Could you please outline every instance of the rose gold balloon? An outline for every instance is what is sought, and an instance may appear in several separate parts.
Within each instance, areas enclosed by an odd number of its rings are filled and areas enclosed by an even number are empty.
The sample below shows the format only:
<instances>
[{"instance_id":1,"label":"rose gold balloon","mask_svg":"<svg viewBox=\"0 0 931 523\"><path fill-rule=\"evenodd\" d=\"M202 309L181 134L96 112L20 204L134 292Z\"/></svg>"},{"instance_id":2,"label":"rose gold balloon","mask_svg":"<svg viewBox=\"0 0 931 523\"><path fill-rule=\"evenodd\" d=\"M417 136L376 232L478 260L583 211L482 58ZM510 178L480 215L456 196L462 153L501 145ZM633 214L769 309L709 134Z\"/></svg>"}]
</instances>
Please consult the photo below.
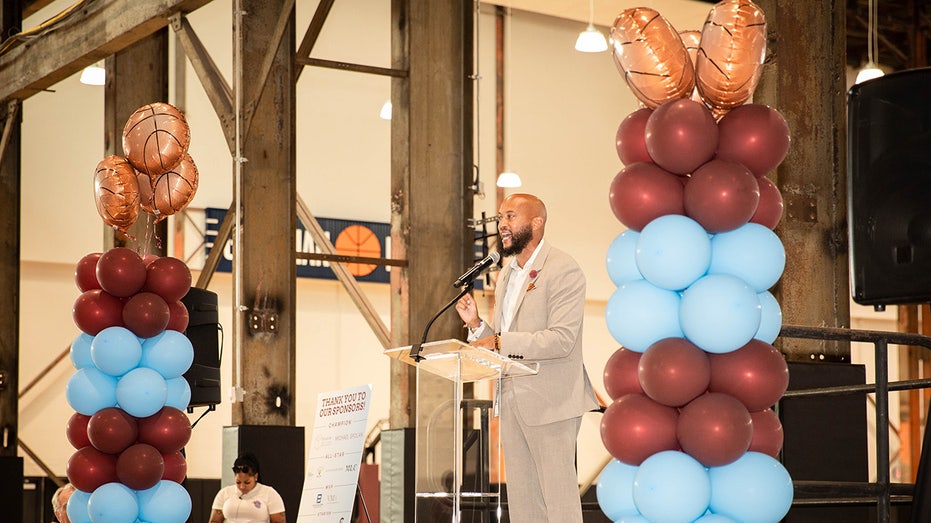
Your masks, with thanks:
<instances>
[{"instance_id":1,"label":"rose gold balloon","mask_svg":"<svg viewBox=\"0 0 931 523\"><path fill-rule=\"evenodd\" d=\"M696 83L702 98L719 118L727 111L746 102L751 96L759 80L766 49L766 25L764 12L756 5L748 0L723 0L712 7L703 27L700 46L696 61Z\"/></svg>"},{"instance_id":2,"label":"rose gold balloon","mask_svg":"<svg viewBox=\"0 0 931 523\"><path fill-rule=\"evenodd\" d=\"M139 213L139 190L135 171L125 158L115 155L110 155L100 161L96 167L94 188L96 205L98 212L105 223L121 231L125 232L135 221Z\"/></svg>"},{"instance_id":3,"label":"rose gold balloon","mask_svg":"<svg viewBox=\"0 0 931 523\"><path fill-rule=\"evenodd\" d=\"M611 38L613 47L612 56L616 65L636 97L648 107L653 108L673 99L689 97L692 93L695 82L694 71L688 51L673 26L655 10L643 6L624 10L618 15L611 30Z\"/></svg>"},{"instance_id":4,"label":"rose gold balloon","mask_svg":"<svg viewBox=\"0 0 931 523\"><path fill-rule=\"evenodd\" d=\"M695 30L684 30L679 32L679 35L689 55L693 67L695 66L698 50L700 45L701 31ZM696 87L691 94L690 99L699 103L703 103Z\"/></svg>"},{"instance_id":5,"label":"rose gold balloon","mask_svg":"<svg viewBox=\"0 0 931 523\"><path fill-rule=\"evenodd\" d=\"M159 102L140 107L131 115L124 126L122 143L124 153L129 161L136 169L153 177L160 175L175 167L187 152L190 142L190 129L182 113L170 104Z\"/></svg>"},{"instance_id":6,"label":"rose gold balloon","mask_svg":"<svg viewBox=\"0 0 931 523\"><path fill-rule=\"evenodd\" d=\"M153 211L146 210L160 219L173 214L185 208L195 196L198 185L199 176L197 168L189 154L185 154L179 164L172 169L158 176L152 184L152 197L151 204Z\"/></svg>"}]
</instances>

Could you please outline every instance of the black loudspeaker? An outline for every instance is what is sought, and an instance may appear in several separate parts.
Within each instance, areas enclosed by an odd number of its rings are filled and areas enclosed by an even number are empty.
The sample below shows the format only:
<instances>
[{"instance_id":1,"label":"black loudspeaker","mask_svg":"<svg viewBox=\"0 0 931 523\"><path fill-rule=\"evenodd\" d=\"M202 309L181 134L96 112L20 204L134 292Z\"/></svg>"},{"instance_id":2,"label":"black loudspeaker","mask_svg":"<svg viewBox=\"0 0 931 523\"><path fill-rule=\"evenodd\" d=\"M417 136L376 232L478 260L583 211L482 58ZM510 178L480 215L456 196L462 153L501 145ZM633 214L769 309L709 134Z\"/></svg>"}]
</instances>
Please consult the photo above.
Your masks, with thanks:
<instances>
[{"instance_id":1,"label":"black loudspeaker","mask_svg":"<svg viewBox=\"0 0 931 523\"><path fill-rule=\"evenodd\" d=\"M848 219L852 297L857 303L882 307L888 304L931 302L931 165L931 103L927 100L931 87L931 67L894 73L856 85L848 92Z\"/></svg>"},{"instance_id":2,"label":"black loudspeaker","mask_svg":"<svg viewBox=\"0 0 931 523\"><path fill-rule=\"evenodd\" d=\"M191 367L184 375L191 389L191 400L188 407L205 406L212 406L220 403L220 371L221 345L219 341L220 325L218 321L218 299L216 293L203 289L192 287L182 301L189 313L189 324L184 333L192 343L194 350L194 358Z\"/></svg>"}]
</instances>

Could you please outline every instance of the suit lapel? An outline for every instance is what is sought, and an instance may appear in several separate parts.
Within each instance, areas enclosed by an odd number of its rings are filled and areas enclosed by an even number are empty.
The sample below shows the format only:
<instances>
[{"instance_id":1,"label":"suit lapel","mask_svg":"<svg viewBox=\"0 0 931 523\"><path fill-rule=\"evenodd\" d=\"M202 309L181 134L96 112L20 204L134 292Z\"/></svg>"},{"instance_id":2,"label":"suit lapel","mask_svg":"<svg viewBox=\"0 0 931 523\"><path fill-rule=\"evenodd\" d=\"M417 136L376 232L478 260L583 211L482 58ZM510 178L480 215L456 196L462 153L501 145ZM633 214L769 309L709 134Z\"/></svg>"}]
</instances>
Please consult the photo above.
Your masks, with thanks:
<instances>
[{"instance_id":1,"label":"suit lapel","mask_svg":"<svg viewBox=\"0 0 931 523\"><path fill-rule=\"evenodd\" d=\"M535 280L530 277L529 272L525 281L519 290L519 293L514 305L514 309L512 313L511 329L515 329L515 324L514 320L517 316L524 298L527 293L530 283ZM536 271L538 277L543 268L546 259L549 253L550 249L549 243L544 243L533 262L530 268L531 272Z\"/></svg>"}]
</instances>

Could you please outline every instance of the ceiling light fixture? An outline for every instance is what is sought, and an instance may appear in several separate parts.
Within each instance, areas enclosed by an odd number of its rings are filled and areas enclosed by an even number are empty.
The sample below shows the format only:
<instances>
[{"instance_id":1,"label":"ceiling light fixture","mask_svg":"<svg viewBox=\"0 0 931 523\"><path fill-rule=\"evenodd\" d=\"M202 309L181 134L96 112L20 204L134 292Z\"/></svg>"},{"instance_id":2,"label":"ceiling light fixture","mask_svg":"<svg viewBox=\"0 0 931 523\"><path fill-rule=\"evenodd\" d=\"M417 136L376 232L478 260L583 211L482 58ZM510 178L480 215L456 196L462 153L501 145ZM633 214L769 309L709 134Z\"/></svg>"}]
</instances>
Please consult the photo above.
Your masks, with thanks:
<instances>
[{"instance_id":1,"label":"ceiling light fixture","mask_svg":"<svg viewBox=\"0 0 931 523\"><path fill-rule=\"evenodd\" d=\"M593 53L606 51L608 47L605 36L597 29L593 26L594 12L594 0L590 0L589 21L587 28L580 33L575 44L575 50L582 52Z\"/></svg>"},{"instance_id":2,"label":"ceiling light fixture","mask_svg":"<svg viewBox=\"0 0 931 523\"><path fill-rule=\"evenodd\" d=\"M105 85L105 70L100 61L92 65L84 68L80 77L80 82L87 85L93 85L100 86Z\"/></svg>"},{"instance_id":3,"label":"ceiling light fixture","mask_svg":"<svg viewBox=\"0 0 931 523\"><path fill-rule=\"evenodd\" d=\"M503 188L515 188L521 186L521 180L518 174L507 167L510 163L510 135L509 131L511 127L510 123L511 89L511 45L512 39L510 34L511 30L511 10L508 6L505 28L504 37L505 52L503 53L505 62L503 67L504 73L505 91L502 102L504 105L504 115L502 125L503 129L504 151L504 162L505 168L497 177L496 186Z\"/></svg>"},{"instance_id":4,"label":"ceiling light fixture","mask_svg":"<svg viewBox=\"0 0 931 523\"><path fill-rule=\"evenodd\" d=\"M393 108L391 100L387 100L383 105L380 110L379 115L380 118L386 120L392 120L392 108Z\"/></svg>"},{"instance_id":5,"label":"ceiling light fixture","mask_svg":"<svg viewBox=\"0 0 931 523\"><path fill-rule=\"evenodd\" d=\"M877 27L878 8L875 4L875 0L869 0L868 5L869 12L868 19L868 29L867 48L868 62L860 69L854 82L858 84L862 82L883 76L884 72L880 69L874 60L874 50L878 50L876 39Z\"/></svg>"}]
</instances>

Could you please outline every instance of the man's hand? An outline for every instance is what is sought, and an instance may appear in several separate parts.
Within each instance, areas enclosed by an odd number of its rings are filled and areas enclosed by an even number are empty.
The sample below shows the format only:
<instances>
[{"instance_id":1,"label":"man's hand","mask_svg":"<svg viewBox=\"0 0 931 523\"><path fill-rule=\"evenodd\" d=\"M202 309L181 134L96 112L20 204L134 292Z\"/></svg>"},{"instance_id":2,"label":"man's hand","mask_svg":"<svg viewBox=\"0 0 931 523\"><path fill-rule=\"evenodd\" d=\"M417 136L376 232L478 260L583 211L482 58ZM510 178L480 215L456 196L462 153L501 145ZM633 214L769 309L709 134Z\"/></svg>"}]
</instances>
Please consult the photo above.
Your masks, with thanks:
<instances>
[{"instance_id":1,"label":"man's hand","mask_svg":"<svg viewBox=\"0 0 931 523\"><path fill-rule=\"evenodd\" d=\"M476 303L471 294L466 294L456 303L456 310L465 325L472 329L476 329L482 324L478 314Z\"/></svg>"}]
</instances>

